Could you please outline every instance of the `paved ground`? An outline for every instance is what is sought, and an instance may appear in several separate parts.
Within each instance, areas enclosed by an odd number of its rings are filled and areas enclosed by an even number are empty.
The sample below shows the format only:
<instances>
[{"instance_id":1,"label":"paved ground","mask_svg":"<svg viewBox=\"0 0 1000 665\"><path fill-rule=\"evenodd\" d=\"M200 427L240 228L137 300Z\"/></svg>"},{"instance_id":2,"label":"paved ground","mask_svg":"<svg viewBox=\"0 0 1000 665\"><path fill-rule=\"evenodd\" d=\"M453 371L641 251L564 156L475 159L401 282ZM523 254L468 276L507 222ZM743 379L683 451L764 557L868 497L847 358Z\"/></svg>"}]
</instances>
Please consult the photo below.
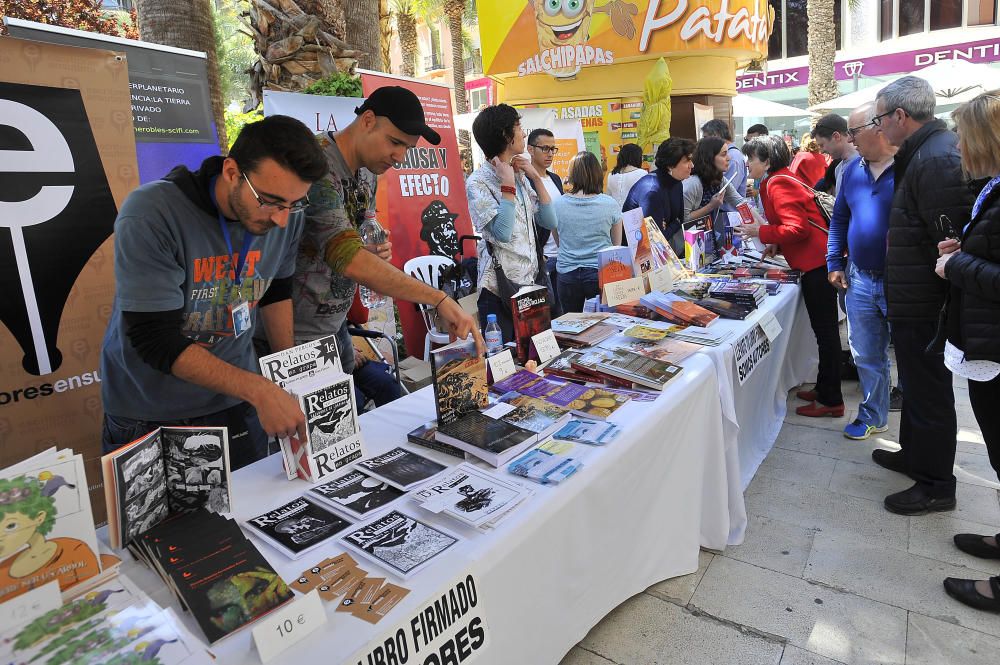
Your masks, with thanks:
<instances>
[{"instance_id":1,"label":"paved ground","mask_svg":"<svg viewBox=\"0 0 1000 665\"><path fill-rule=\"evenodd\" d=\"M958 480L958 507L954 512L911 518L889 514L880 504L885 495L910 486L908 479L874 465L869 454L874 447L897 450L898 414L893 414L889 432L861 443L844 439L840 429L856 415L854 411L841 420L801 418L793 414L798 401L790 393L788 417L777 442L745 494L750 522L745 543L721 553L702 552L697 573L656 584L613 610L566 657L560 665L752 665L759 664L804 665L862 664L935 665L995 665L1000 662L1000 616L971 610L947 597L941 588L944 576L983 578L1000 573L1000 561L980 560L957 551L950 538L957 532L996 533L1000 528L1000 486L988 460L963 382L955 384L960 431L955 473ZM857 408L857 382L844 383L848 405Z\"/></svg>"}]
</instances>

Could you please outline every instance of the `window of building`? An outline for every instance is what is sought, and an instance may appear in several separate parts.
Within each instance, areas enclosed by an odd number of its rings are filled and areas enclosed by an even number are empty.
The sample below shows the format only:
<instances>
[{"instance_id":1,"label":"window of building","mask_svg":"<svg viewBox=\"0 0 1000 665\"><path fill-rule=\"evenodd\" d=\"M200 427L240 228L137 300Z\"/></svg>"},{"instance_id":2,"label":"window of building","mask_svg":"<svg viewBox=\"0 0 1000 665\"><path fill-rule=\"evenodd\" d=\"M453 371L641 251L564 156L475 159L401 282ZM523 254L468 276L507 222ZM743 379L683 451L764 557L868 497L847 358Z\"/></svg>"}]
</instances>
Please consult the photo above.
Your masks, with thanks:
<instances>
[{"instance_id":1,"label":"window of building","mask_svg":"<svg viewBox=\"0 0 1000 665\"><path fill-rule=\"evenodd\" d=\"M885 41L893 38L894 0L881 0L880 5L880 28L879 37L880 41Z\"/></svg>"},{"instance_id":2,"label":"window of building","mask_svg":"<svg viewBox=\"0 0 1000 665\"><path fill-rule=\"evenodd\" d=\"M924 31L924 23L926 4L926 0L897 0L898 4L898 35L903 36L918 33Z\"/></svg>"},{"instance_id":3,"label":"window of building","mask_svg":"<svg viewBox=\"0 0 1000 665\"><path fill-rule=\"evenodd\" d=\"M775 20L768 46L768 60L808 55L808 0L770 0L770 5L775 9ZM841 48L844 4L841 0L834 0L834 27L836 38L836 48Z\"/></svg>"},{"instance_id":4,"label":"window of building","mask_svg":"<svg viewBox=\"0 0 1000 665\"><path fill-rule=\"evenodd\" d=\"M935 30L959 27L962 25L962 0L938 0L930 3L930 29Z\"/></svg>"},{"instance_id":5,"label":"window of building","mask_svg":"<svg viewBox=\"0 0 1000 665\"><path fill-rule=\"evenodd\" d=\"M967 25L971 26L990 25L996 23L996 0L970 0L966 3L967 7Z\"/></svg>"},{"instance_id":6,"label":"window of building","mask_svg":"<svg viewBox=\"0 0 1000 665\"><path fill-rule=\"evenodd\" d=\"M775 60L783 57L783 41L782 37L783 27L783 4L782 0L770 0L770 4L773 8L775 13L775 19L771 35L768 44L768 60Z\"/></svg>"},{"instance_id":7,"label":"window of building","mask_svg":"<svg viewBox=\"0 0 1000 665\"><path fill-rule=\"evenodd\" d=\"M489 91L487 87L481 87L479 88L474 88L469 90L467 96L469 110L473 112L489 104Z\"/></svg>"}]
</instances>

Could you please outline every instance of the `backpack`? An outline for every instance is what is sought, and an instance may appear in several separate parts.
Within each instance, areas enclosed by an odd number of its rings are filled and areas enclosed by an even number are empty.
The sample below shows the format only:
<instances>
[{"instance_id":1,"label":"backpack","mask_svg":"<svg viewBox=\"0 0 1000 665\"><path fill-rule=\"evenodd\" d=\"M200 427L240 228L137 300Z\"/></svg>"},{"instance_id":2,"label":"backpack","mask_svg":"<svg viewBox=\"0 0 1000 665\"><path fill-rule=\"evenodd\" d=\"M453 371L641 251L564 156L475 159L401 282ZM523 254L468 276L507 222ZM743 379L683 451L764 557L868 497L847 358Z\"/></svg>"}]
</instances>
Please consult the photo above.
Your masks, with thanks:
<instances>
[{"instance_id":1,"label":"backpack","mask_svg":"<svg viewBox=\"0 0 1000 665\"><path fill-rule=\"evenodd\" d=\"M784 174L778 174L770 177L787 178L799 184L811 193L815 204L820 214L826 223L826 227L821 226L810 221L810 224L827 234L829 233L828 228L832 220L835 201L835 197L829 193L818 191L807 185L797 178Z\"/></svg>"}]
</instances>

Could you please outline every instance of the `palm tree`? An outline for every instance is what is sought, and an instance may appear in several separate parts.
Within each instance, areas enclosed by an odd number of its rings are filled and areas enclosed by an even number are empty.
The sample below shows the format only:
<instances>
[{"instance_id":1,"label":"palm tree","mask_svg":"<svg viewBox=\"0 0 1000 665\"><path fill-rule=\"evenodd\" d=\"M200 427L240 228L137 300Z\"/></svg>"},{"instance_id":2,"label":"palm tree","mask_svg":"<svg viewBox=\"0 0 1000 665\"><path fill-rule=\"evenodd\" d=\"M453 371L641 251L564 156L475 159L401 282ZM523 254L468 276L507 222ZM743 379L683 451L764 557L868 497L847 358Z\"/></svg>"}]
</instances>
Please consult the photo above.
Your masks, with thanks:
<instances>
[{"instance_id":1,"label":"palm tree","mask_svg":"<svg viewBox=\"0 0 1000 665\"><path fill-rule=\"evenodd\" d=\"M424 2L420 0L389 0L392 11L396 18L396 26L400 41L402 56L402 76L414 77L416 59L419 53L416 28L417 16L422 13Z\"/></svg>"},{"instance_id":2,"label":"palm tree","mask_svg":"<svg viewBox=\"0 0 1000 665\"><path fill-rule=\"evenodd\" d=\"M834 17L834 0L807 0L807 44L809 59L808 105L811 106L837 97L839 93L835 75L836 36Z\"/></svg>"},{"instance_id":3,"label":"palm tree","mask_svg":"<svg viewBox=\"0 0 1000 665\"><path fill-rule=\"evenodd\" d=\"M144 41L205 52L207 56L207 71L212 112L218 134L220 148L224 150L227 145L224 115L224 106L216 50L213 13L209 0L173 0L169 3L158 0L136 0L135 7L138 17L140 39Z\"/></svg>"},{"instance_id":4,"label":"palm tree","mask_svg":"<svg viewBox=\"0 0 1000 665\"><path fill-rule=\"evenodd\" d=\"M319 80L338 72L353 74L361 52L351 48L343 39L346 32L344 14L339 4L330 0L273 0L247 0L248 6L246 13L258 56L251 73L250 101L247 110L252 110L260 104L263 88L282 91L299 91Z\"/></svg>"},{"instance_id":5,"label":"palm tree","mask_svg":"<svg viewBox=\"0 0 1000 665\"><path fill-rule=\"evenodd\" d=\"M380 14L380 0L348 0L344 5L348 40L352 47L364 53L358 58L358 64L363 68L376 71L385 71L386 67L382 60Z\"/></svg>"},{"instance_id":6,"label":"palm tree","mask_svg":"<svg viewBox=\"0 0 1000 665\"><path fill-rule=\"evenodd\" d=\"M392 13L390 5L390 0L379 0L379 18L380 46L384 71L391 72L391 48L394 29L393 31Z\"/></svg>"}]
</instances>

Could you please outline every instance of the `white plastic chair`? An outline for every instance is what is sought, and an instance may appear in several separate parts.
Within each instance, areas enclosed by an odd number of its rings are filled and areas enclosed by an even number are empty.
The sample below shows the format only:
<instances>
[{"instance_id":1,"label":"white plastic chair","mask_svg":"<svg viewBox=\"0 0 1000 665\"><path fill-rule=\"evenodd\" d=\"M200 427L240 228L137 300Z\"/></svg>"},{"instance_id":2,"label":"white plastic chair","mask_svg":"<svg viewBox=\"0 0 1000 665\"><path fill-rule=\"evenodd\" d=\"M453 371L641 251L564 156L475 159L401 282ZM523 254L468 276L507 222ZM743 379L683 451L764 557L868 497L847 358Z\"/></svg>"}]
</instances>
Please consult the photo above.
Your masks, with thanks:
<instances>
[{"instance_id":1,"label":"white plastic chair","mask_svg":"<svg viewBox=\"0 0 1000 665\"><path fill-rule=\"evenodd\" d=\"M427 255L412 258L405 263L403 268L405 273L435 288L439 288L441 270L453 267L455 264L453 260L446 257L434 255ZM433 344L443 345L450 343L449 333L438 330L436 326L436 319L431 313L432 307L420 303L418 306L427 330L425 341L424 360L430 363L430 352Z\"/></svg>"}]
</instances>

